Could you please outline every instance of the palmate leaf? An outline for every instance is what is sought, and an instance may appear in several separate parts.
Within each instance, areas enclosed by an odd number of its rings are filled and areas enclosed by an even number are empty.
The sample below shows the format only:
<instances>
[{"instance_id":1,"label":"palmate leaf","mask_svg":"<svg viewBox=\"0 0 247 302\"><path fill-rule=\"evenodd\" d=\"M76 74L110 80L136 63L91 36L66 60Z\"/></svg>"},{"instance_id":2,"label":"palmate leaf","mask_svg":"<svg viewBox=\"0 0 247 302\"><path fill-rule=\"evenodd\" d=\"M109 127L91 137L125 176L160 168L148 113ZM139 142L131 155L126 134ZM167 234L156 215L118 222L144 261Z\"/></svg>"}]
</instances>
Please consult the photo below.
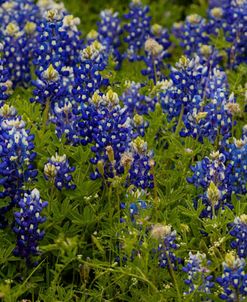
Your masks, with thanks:
<instances>
[{"instance_id":1,"label":"palmate leaf","mask_svg":"<svg viewBox=\"0 0 247 302\"><path fill-rule=\"evenodd\" d=\"M232 43L228 42L226 39L226 37L224 31L221 29L220 29L217 36L213 35L210 35L210 44L215 47L219 50L231 49Z\"/></svg>"}]
</instances>

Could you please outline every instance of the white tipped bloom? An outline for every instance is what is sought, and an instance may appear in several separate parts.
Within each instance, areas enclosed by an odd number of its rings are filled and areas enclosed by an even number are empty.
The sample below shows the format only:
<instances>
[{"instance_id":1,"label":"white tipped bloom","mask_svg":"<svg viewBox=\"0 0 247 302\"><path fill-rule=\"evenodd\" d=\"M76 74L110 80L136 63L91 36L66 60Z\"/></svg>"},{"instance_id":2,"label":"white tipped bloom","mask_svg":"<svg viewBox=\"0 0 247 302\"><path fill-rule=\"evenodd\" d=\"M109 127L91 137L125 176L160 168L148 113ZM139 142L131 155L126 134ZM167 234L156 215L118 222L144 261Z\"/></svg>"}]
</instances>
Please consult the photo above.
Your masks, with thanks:
<instances>
[{"instance_id":1,"label":"white tipped bloom","mask_svg":"<svg viewBox=\"0 0 247 302\"><path fill-rule=\"evenodd\" d=\"M50 64L48 68L42 73L43 78L48 81L51 82L56 82L59 78L59 74L55 68L54 68L52 64Z\"/></svg>"},{"instance_id":2,"label":"white tipped bloom","mask_svg":"<svg viewBox=\"0 0 247 302\"><path fill-rule=\"evenodd\" d=\"M171 225L167 225L157 224L155 225L154 225L151 231L151 237L155 239L160 240L167 236L171 234L172 230Z\"/></svg>"},{"instance_id":3,"label":"white tipped bloom","mask_svg":"<svg viewBox=\"0 0 247 302\"><path fill-rule=\"evenodd\" d=\"M153 56L158 56L163 50L163 46L158 43L155 39L149 38L150 39L146 40L145 44L144 48L145 46L145 51L146 51L152 55Z\"/></svg>"}]
</instances>

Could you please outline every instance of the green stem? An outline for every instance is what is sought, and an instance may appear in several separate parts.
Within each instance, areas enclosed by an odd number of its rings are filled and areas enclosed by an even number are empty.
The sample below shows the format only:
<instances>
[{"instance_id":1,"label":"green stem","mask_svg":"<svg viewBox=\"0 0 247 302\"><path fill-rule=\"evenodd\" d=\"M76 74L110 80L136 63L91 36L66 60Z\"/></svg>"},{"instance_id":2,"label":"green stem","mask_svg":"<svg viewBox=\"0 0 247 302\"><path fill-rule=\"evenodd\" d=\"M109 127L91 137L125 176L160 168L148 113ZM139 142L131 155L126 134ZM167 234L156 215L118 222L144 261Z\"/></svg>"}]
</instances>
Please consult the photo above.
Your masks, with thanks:
<instances>
[{"instance_id":1,"label":"green stem","mask_svg":"<svg viewBox=\"0 0 247 302\"><path fill-rule=\"evenodd\" d=\"M156 222L158 219L158 197L157 182L154 171L154 164L151 169L151 172L153 176L153 180L154 186L153 190L154 194L154 200L155 220Z\"/></svg>"},{"instance_id":2,"label":"green stem","mask_svg":"<svg viewBox=\"0 0 247 302\"><path fill-rule=\"evenodd\" d=\"M173 270L169 255L167 251L165 251L168 263L168 270L171 277L173 281L173 283L176 289L178 298L177 296L179 302L182 302L181 294L179 288L176 278L175 273L174 275L174 270Z\"/></svg>"},{"instance_id":3,"label":"green stem","mask_svg":"<svg viewBox=\"0 0 247 302\"><path fill-rule=\"evenodd\" d=\"M212 219L215 219L216 215L215 211L215 207L216 206L212 205Z\"/></svg>"},{"instance_id":4,"label":"green stem","mask_svg":"<svg viewBox=\"0 0 247 302\"><path fill-rule=\"evenodd\" d=\"M156 85L158 80L157 75L157 68L156 68L154 56L152 56L152 61L154 72L154 84Z\"/></svg>"},{"instance_id":5,"label":"green stem","mask_svg":"<svg viewBox=\"0 0 247 302\"><path fill-rule=\"evenodd\" d=\"M50 103L50 99L48 98L46 102L45 108L43 114L43 134L45 133L48 119L49 117Z\"/></svg>"},{"instance_id":6,"label":"green stem","mask_svg":"<svg viewBox=\"0 0 247 302\"><path fill-rule=\"evenodd\" d=\"M182 120L184 112L184 105L182 105L182 106L179 117L177 126L175 132L176 136L178 134L182 124Z\"/></svg>"}]
</instances>

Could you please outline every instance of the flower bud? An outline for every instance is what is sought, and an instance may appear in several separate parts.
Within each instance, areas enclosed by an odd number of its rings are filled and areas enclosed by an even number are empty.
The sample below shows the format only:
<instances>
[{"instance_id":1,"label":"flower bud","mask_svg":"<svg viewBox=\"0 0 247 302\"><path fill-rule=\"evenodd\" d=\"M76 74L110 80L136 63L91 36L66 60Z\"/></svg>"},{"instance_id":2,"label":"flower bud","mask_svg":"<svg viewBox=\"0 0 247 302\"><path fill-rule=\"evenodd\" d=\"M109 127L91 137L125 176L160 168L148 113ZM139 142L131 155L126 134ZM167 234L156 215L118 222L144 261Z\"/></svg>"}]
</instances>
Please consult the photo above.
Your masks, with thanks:
<instances>
[{"instance_id":1,"label":"flower bud","mask_svg":"<svg viewBox=\"0 0 247 302\"><path fill-rule=\"evenodd\" d=\"M146 39L145 46L145 51L146 51L152 55L153 56L158 56L163 50L163 46L161 45L155 40L151 38L150 37L147 41Z\"/></svg>"},{"instance_id":2,"label":"flower bud","mask_svg":"<svg viewBox=\"0 0 247 302\"><path fill-rule=\"evenodd\" d=\"M36 25L34 22L27 22L24 28L24 30L27 34L31 34L35 32L37 26Z\"/></svg>"},{"instance_id":3,"label":"flower bud","mask_svg":"<svg viewBox=\"0 0 247 302\"><path fill-rule=\"evenodd\" d=\"M59 78L59 74L55 68L54 68L52 64L50 64L48 68L44 71L42 75L44 79L45 79L49 82L56 82Z\"/></svg>"},{"instance_id":4,"label":"flower bud","mask_svg":"<svg viewBox=\"0 0 247 302\"><path fill-rule=\"evenodd\" d=\"M108 146L104 149L106 149L106 151L109 161L113 164L115 161L114 155L114 151L112 147L113 146Z\"/></svg>"},{"instance_id":5,"label":"flower bud","mask_svg":"<svg viewBox=\"0 0 247 302\"><path fill-rule=\"evenodd\" d=\"M168 235L172 234L171 233L171 226L169 225L155 224L157 225L154 225L151 231L151 237L158 240L162 239Z\"/></svg>"},{"instance_id":6,"label":"flower bud","mask_svg":"<svg viewBox=\"0 0 247 302\"><path fill-rule=\"evenodd\" d=\"M57 171L56 166L50 163L47 163L44 167L44 173L47 177L48 178L51 180L55 178L57 174Z\"/></svg>"},{"instance_id":7,"label":"flower bud","mask_svg":"<svg viewBox=\"0 0 247 302\"><path fill-rule=\"evenodd\" d=\"M101 160L97 162L97 168L99 172L103 177L104 175L104 162L105 161Z\"/></svg>"},{"instance_id":8,"label":"flower bud","mask_svg":"<svg viewBox=\"0 0 247 302\"><path fill-rule=\"evenodd\" d=\"M212 207L214 207L216 205L220 198L220 192L216 185L215 185L213 181L211 181L209 186L207 190L207 196L209 200L211 203Z\"/></svg>"},{"instance_id":9,"label":"flower bud","mask_svg":"<svg viewBox=\"0 0 247 302\"><path fill-rule=\"evenodd\" d=\"M211 15L214 17L218 19L222 18L223 14L223 12L222 8L218 7L216 7L211 10Z\"/></svg>"}]
</instances>

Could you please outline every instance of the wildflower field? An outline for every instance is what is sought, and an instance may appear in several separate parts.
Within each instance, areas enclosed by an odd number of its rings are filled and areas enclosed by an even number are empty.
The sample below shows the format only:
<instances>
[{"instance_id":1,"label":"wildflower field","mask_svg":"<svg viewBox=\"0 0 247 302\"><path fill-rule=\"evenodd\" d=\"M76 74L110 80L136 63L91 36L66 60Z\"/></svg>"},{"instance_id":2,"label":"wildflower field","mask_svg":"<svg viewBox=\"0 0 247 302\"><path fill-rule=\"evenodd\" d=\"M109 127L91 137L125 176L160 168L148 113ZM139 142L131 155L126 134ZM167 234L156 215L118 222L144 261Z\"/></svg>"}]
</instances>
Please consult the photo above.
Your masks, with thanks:
<instances>
[{"instance_id":1,"label":"wildflower field","mask_svg":"<svg viewBox=\"0 0 247 302\"><path fill-rule=\"evenodd\" d=\"M84 302L113 301L154 302L247 301L247 52L247 0L107 0L36 0L0 0L0 302Z\"/></svg>"}]
</instances>

